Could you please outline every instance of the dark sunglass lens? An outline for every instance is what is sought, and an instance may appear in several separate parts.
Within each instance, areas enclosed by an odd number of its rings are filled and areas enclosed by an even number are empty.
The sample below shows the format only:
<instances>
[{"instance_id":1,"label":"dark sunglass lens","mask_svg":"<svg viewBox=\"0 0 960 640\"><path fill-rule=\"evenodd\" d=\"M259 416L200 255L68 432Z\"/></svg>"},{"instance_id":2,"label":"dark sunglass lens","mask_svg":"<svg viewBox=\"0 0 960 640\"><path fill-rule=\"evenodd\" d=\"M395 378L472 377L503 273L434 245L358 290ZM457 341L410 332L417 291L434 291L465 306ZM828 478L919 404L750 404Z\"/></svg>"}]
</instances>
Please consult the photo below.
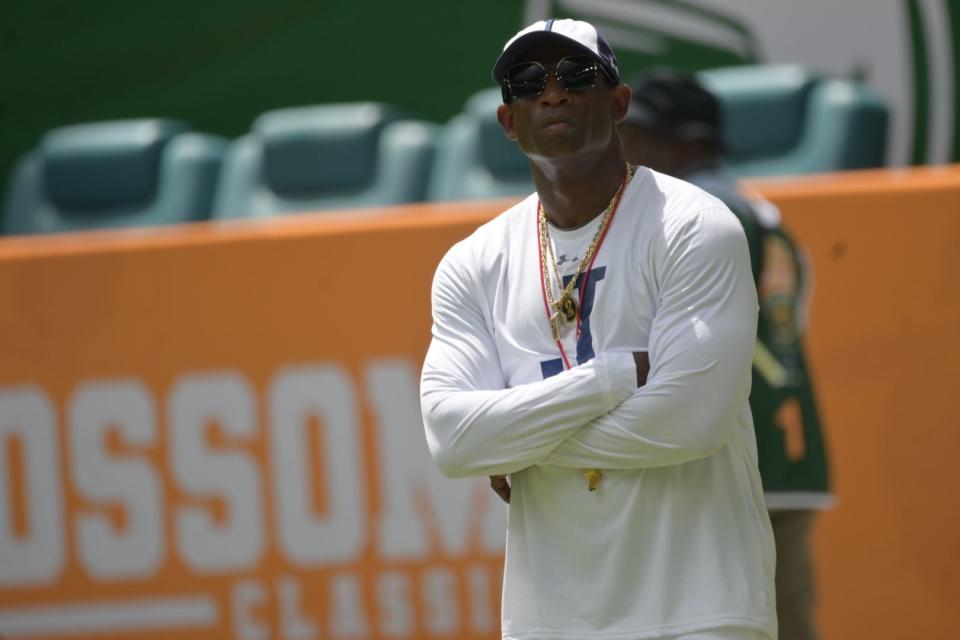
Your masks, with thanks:
<instances>
[{"instance_id":1,"label":"dark sunglass lens","mask_svg":"<svg viewBox=\"0 0 960 640\"><path fill-rule=\"evenodd\" d=\"M583 91L592 88L595 84L598 71L596 64L593 59L587 56L571 56L560 61L557 68L557 76L563 87L568 91Z\"/></svg>"},{"instance_id":2,"label":"dark sunglass lens","mask_svg":"<svg viewBox=\"0 0 960 640\"><path fill-rule=\"evenodd\" d=\"M547 75L543 66L535 62L516 64L509 69L507 77L512 96L518 98L527 98L539 95L546 85Z\"/></svg>"}]
</instances>

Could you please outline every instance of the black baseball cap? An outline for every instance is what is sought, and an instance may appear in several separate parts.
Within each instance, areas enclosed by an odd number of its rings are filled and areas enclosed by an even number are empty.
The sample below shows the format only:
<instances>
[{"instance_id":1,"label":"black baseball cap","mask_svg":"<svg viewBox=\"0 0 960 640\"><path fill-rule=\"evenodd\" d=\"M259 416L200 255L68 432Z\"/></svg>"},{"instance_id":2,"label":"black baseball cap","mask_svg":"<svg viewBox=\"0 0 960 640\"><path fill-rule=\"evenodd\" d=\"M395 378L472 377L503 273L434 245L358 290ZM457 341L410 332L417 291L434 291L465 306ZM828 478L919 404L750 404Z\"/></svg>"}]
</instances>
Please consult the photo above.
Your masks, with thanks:
<instances>
[{"instance_id":1,"label":"black baseball cap","mask_svg":"<svg viewBox=\"0 0 960 640\"><path fill-rule=\"evenodd\" d=\"M631 102L624 122L636 124L672 137L686 139L707 139L718 143L722 143L722 115L718 99L694 77L671 69L656 69L634 77L629 84L632 92Z\"/></svg>"},{"instance_id":2,"label":"black baseball cap","mask_svg":"<svg viewBox=\"0 0 960 640\"><path fill-rule=\"evenodd\" d=\"M568 19L549 19L536 22L517 33L507 42L492 71L493 80L502 87L509 69L521 54L532 47L544 44L560 42L571 46L594 58L607 77L615 84L619 84L621 80L617 58L609 44L593 24L583 21Z\"/></svg>"}]
</instances>

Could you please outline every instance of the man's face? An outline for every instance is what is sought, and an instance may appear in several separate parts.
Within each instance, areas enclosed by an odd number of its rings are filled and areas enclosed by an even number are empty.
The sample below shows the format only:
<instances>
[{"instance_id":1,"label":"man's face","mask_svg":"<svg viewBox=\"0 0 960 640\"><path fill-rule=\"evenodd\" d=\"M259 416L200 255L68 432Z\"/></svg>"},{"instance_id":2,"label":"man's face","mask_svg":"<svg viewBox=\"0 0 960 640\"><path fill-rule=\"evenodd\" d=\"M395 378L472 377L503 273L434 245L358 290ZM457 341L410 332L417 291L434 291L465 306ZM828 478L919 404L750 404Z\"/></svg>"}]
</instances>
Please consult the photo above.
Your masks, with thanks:
<instances>
[{"instance_id":1,"label":"man's face","mask_svg":"<svg viewBox=\"0 0 960 640\"><path fill-rule=\"evenodd\" d=\"M629 90L623 85L609 87L600 70L593 88L580 92L567 92L555 77L557 62L566 56L583 54L579 51L566 45L547 45L529 49L517 59L517 63L532 61L538 62L550 72L547 84L542 94L532 98L514 98L511 104L498 108L498 118L508 137L517 140L527 157L556 158L588 150L600 150L610 145L615 132L615 124L624 117L629 99Z\"/></svg>"}]
</instances>

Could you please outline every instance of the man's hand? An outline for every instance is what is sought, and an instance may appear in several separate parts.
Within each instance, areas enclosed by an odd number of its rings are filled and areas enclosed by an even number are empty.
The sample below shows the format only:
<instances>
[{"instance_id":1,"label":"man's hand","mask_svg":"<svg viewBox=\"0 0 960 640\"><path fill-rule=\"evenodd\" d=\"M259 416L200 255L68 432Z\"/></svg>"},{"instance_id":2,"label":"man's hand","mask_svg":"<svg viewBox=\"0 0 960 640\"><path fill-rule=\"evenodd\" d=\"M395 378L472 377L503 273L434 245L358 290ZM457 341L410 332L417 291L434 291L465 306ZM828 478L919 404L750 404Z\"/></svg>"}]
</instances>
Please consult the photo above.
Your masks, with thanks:
<instances>
[{"instance_id":1,"label":"man's hand","mask_svg":"<svg viewBox=\"0 0 960 640\"><path fill-rule=\"evenodd\" d=\"M648 353L644 351L642 352L634 352L633 355L636 365L637 377L637 388L641 387L645 385L650 368Z\"/></svg>"},{"instance_id":2,"label":"man's hand","mask_svg":"<svg viewBox=\"0 0 960 640\"><path fill-rule=\"evenodd\" d=\"M510 504L511 488L505 475L495 475L490 477L490 484L495 493L506 503Z\"/></svg>"}]
</instances>

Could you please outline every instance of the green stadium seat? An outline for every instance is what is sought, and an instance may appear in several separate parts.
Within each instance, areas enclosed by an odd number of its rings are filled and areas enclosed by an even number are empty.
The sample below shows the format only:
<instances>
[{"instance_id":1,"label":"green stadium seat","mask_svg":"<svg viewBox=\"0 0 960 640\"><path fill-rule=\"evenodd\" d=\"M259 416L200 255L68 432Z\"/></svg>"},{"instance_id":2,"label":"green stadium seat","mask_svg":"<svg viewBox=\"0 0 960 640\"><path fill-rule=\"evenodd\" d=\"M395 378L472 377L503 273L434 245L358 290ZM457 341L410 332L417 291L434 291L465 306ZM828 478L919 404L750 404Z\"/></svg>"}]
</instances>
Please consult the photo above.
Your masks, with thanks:
<instances>
[{"instance_id":1,"label":"green stadium seat","mask_svg":"<svg viewBox=\"0 0 960 640\"><path fill-rule=\"evenodd\" d=\"M468 99L462 111L443 128L429 188L429 200L436 201L468 200L530 194L534 189L528 161L515 142L506 138L496 118L497 107L503 102L499 88L491 88L477 93Z\"/></svg>"},{"instance_id":2,"label":"green stadium seat","mask_svg":"<svg viewBox=\"0 0 960 640\"><path fill-rule=\"evenodd\" d=\"M817 76L796 65L758 65L714 69L698 73L698 78L718 97L724 114L729 166L740 177L754 177L825 172L883 166L886 152L888 109L882 98L874 91L861 83L849 80Z\"/></svg>"},{"instance_id":3,"label":"green stadium seat","mask_svg":"<svg viewBox=\"0 0 960 640\"><path fill-rule=\"evenodd\" d=\"M423 201L438 130L436 125L407 119L396 109L380 103L354 103L282 109L261 114L255 121L250 133L235 141L228 152L214 206L214 218L261 217L293 212L378 206Z\"/></svg>"},{"instance_id":4,"label":"green stadium seat","mask_svg":"<svg viewBox=\"0 0 960 640\"><path fill-rule=\"evenodd\" d=\"M19 160L11 175L1 226L5 234L45 233L98 228L161 225L201 219L209 216L218 175L227 144L223 139L190 131L186 122L162 119L143 119L80 124L54 129L45 134L37 147Z\"/></svg>"}]
</instances>

